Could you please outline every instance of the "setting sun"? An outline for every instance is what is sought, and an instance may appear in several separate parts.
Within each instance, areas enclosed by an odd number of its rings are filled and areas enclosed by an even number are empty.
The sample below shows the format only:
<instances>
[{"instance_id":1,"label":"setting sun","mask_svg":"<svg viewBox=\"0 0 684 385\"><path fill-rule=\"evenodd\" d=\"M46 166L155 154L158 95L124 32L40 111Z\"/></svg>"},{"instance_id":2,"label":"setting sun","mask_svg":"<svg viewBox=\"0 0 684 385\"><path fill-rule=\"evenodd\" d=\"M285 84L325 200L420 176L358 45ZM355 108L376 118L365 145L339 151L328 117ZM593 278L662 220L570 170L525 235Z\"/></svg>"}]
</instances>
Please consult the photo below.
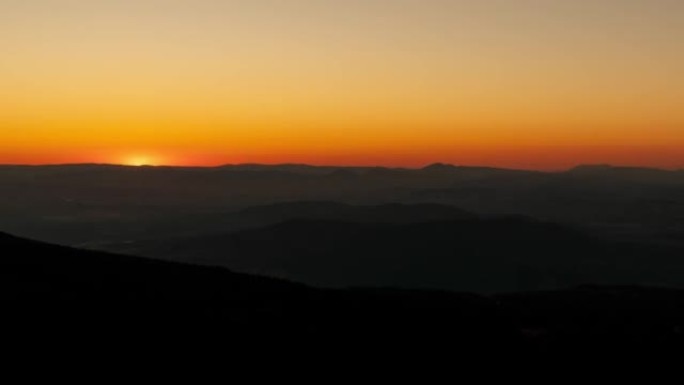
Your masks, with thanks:
<instances>
[{"instance_id":1,"label":"setting sun","mask_svg":"<svg viewBox=\"0 0 684 385\"><path fill-rule=\"evenodd\" d=\"M668 0L519 1L501 0L369 0L361 1L305 0L286 2L275 0L128 0L110 1L70 0L68 8L52 0L0 1L0 29L3 58L0 69L0 163L113 163L131 165L171 165L210 166L231 163L294 163L403 166L420 167L436 160L463 165L558 170L589 162L671 168L684 168L684 77L681 72L684 67L684 1Z\"/></svg>"},{"instance_id":2,"label":"setting sun","mask_svg":"<svg viewBox=\"0 0 684 385\"><path fill-rule=\"evenodd\" d=\"M152 156L146 155L134 155L126 158L123 162L124 165L131 166L141 167L142 166L154 166L159 165L159 160Z\"/></svg>"}]
</instances>

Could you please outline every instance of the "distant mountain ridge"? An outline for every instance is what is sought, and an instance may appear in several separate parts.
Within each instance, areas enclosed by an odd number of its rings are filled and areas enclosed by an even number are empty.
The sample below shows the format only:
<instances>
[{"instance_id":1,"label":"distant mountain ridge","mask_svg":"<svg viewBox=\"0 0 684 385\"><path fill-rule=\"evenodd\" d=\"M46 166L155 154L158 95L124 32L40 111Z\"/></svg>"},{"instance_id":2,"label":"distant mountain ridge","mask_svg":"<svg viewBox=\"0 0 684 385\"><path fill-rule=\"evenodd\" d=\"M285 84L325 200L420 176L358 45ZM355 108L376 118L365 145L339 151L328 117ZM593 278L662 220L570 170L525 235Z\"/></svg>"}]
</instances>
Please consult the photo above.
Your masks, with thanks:
<instances>
[{"instance_id":1,"label":"distant mountain ridge","mask_svg":"<svg viewBox=\"0 0 684 385\"><path fill-rule=\"evenodd\" d=\"M583 284L647 284L684 286L684 259L684 248L634 243L629 244L601 239L574 228L517 216L488 218L465 216L448 219L436 219L425 221L390 221L323 219L293 219L269 226L221 234L104 245L105 249L128 254L214 266L223 266L238 271L281 277L323 287L341 287L379 285L384 286L484 292L495 292L565 288Z\"/></svg>"},{"instance_id":2,"label":"distant mountain ridge","mask_svg":"<svg viewBox=\"0 0 684 385\"><path fill-rule=\"evenodd\" d=\"M476 218L475 214L457 208L452 206L426 203L409 205L398 203L389 203L378 205L352 205L334 202L320 202L311 201L307 202L286 202L260 206L254 206L237 212L238 220L250 222L259 217L264 221L276 222L297 219L323 219L354 222L385 223L401 223L422 222L436 220L447 220L471 218Z\"/></svg>"},{"instance_id":3,"label":"distant mountain ridge","mask_svg":"<svg viewBox=\"0 0 684 385\"><path fill-rule=\"evenodd\" d=\"M454 207L479 215L523 215L550 221L576 224L627 239L637 238L652 239L658 242L684 244L684 172L619 167L585 166L562 172L543 172L434 164L421 169L369 167L345 167L294 165L251 165L247 164L207 168L177 167L135 167L92 165L55 166L0 166L0 227L22 236L70 245L93 244L188 234L195 226L202 232L223 231L224 220L217 219L217 215L229 215L250 207L293 202L336 202L359 206L434 204Z\"/></svg>"},{"instance_id":4,"label":"distant mountain ridge","mask_svg":"<svg viewBox=\"0 0 684 385\"><path fill-rule=\"evenodd\" d=\"M152 165L134 166L111 163L70 163L48 164L0 164L0 168L104 168L158 169L170 168L181 169L229 169L249 171L262 171L283 170L309 172L317 170L332 171L341 169L362 170L396 170L400 171L459 170L499 170L556 173L581 170L595 170L606 171L633 170L679 172L684 171L684 168L673 169L669 168L630 166L607 164L579 164L565 170L549 171L543 171L535 169L513 168L491 166L463 165L440 162L434 162L421 167L397 167L376 165L360 166L330 165L315 165L303 163L278 163L274 164L258 163L246 163L226 164L211 166L165 165Z\"/></svg>"}]
</instances>

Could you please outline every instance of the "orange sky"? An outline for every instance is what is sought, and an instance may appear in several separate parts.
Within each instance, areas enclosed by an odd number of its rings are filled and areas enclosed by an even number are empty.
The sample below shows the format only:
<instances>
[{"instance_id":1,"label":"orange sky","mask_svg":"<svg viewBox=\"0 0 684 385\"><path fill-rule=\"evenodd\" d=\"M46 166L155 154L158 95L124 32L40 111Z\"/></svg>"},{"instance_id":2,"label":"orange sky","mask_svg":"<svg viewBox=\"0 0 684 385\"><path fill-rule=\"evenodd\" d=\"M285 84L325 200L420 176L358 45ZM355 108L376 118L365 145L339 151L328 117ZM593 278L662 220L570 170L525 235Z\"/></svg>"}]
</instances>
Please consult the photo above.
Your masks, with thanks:
<instances>
[{"instance_id":1,"label":"orange sky","mask_svg":"<svg viewBox=\"0 0 684 385\"><path fill-rule=\"evenodd\" d=\"M0 2L0 163L60 163L83 162L211 165L248 162L420 166L434 161L522 168L559 169L582 163L605 163L684 168L684 2L677 0L345 0L118 0L24 0Z\"/></svg>"}]
</instances>

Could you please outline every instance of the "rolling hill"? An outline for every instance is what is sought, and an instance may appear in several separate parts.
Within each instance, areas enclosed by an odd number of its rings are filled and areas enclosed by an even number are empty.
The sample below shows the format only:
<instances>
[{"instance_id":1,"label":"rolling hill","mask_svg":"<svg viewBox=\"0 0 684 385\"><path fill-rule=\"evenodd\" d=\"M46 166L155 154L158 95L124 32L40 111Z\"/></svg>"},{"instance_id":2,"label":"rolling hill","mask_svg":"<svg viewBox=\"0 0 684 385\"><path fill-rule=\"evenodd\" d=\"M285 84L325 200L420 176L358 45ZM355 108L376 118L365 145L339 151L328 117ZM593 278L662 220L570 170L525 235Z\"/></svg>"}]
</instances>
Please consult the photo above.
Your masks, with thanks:
<instances>
[{"instance_id":1,"label":"rolling hill","mask_svg":"<svg viewBox=\"0 0 684 385\"><path fill-rule=\"evenodd\" d=\"M355 351L355 358L376 360L379 356L407 360L430 356L448 360L463 356L488 362L496 358L509 359L541 354L591 354L641 354L659 349L680 348L684 342L684 291L633 287L582 287L571 290L508 294L487 297L464 293L373 288L338 290L320 290L285 281L235 273L223 269L192 266L74 249L25 240L0 233L0 304L3 308L4 345L58 353L67 347L89 353L122 351L145 357L228 350L242 354L257 350L259 359L309 357Z\"/></svg>"},{"instance_id":2,"label":"rolling hill","mask_svg":"<svg viewBox=\"0 0 684 385\"><path fill-rule=\"evenodd\" d=\"M634 284L684 286L684 249L674 246L634 242L621 242L594 236L581 229L520 217L481 218L464 216L459 219L415 222L377 221L371 215L362 220L339 220L307 219L291 220L263 227L216 234L106 245L107 250L159 259L213 266L222 266L238 271L285 278L321 287L384 286L484 292L496 292L566 288L582 284Z\"/></svg>"}]
</instances>

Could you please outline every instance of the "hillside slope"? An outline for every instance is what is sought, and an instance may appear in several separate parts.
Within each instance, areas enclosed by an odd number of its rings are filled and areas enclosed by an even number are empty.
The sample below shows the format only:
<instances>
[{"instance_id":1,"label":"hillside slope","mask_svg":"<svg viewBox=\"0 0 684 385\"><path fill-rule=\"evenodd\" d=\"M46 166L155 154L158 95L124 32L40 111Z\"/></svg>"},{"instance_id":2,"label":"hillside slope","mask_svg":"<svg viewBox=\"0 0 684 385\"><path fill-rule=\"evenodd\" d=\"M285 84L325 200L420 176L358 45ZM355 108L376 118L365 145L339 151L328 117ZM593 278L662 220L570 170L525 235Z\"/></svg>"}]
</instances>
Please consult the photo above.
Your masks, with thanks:
<instances>
[{"instance_id":1,"label":"hillside slope","mask_svg":"<svg viewBox=\"0 0 684 385\"><path fill-rule=\"evenodd\" d=\"M519 217L479 218L403 223L348 222L331 220L293 220L266 227L222 234L110 245L111 250L133 255L213 266L223 266L238 271L281 277L322 287L383 286L486 292L494 292L566 288L582 284L634 284L684 286L684 249L674 246L618 242L595 237L575 228Z\"/></svg>"},{"instance_id":2,"label":"hillside slope","mask_svg":"<svg viewBox=\"0 0 684 385\"><path fill-rule=\"evenodd\" d=\"M587 287L557 292L520 293L490 297L459 293L386 289L318 290L283 281L232 273L222 269L198 267L72 249L28 241L0 233L0 261L3 320L5 346L52 349L61 354L66 346L90 352L123 350L129 354L180 354L228 350L241 354L258 350L260 360L267 354L275 357L316 356L326 353L355 352L355 358L397 357L406 360L435 355L447 360L463 355L486 360L541 353L598 353L615 352L632 354L682 346L684 325L684 291L630 287Z\"/></svg>"}]
</instances>

